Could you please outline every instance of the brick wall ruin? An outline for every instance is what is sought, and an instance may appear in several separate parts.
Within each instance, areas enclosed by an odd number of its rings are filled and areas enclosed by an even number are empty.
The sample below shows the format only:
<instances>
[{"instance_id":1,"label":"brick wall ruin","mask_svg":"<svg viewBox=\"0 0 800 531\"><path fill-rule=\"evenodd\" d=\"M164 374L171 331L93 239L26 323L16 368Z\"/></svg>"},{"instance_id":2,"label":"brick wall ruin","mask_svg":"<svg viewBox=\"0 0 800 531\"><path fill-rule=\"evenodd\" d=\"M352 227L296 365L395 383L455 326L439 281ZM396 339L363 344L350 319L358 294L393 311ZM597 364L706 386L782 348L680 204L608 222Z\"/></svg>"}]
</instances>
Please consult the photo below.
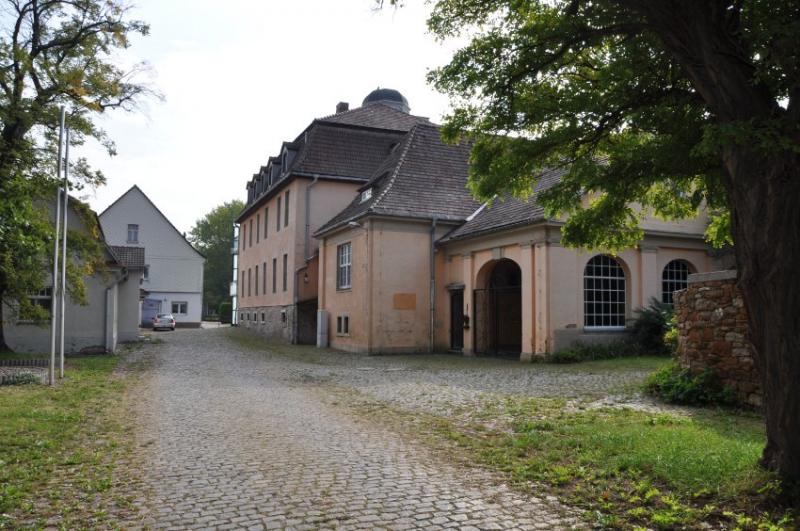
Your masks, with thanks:
<instances>
[{"instance_id":1,"label":"brick wall ruin","mask_svg":"<svg viewBox=\"0 0 800 531\"><path fill-rule=\"evenodd\" d=\"M724 384L734 391L740 403L760 408L762 401L760 379L754 363L752 347L750 343L746 312L741 294L735 285L736 271L720 271L711 273L689 275L688 289L675 293L675 306L679 335L679 363L695 372L699 372L707 368L711 369Z\"/></svg>"}]
</instances>

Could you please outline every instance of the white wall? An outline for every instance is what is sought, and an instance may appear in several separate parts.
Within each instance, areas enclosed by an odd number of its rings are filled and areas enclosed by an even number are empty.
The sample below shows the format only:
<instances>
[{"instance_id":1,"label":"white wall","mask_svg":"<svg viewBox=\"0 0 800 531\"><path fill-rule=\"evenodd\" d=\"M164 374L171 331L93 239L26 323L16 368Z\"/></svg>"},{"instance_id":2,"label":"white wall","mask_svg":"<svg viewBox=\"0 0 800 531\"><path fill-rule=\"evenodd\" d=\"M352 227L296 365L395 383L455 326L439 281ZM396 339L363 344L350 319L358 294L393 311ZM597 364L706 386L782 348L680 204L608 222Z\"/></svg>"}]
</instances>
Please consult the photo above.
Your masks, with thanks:
<instances>
[{"instance_id":1,"label":"white wall","mask_svg":"<svg viewBox=\"0 0 800 531\"><path fill-rule=\"evenodd\" d=\"M149 299L156 299L162 301L161 308L161 313L170 313L172 310L172 302L186 302L188 306L186 314L173 313L175 319L178 324L185 323L199 323L202 318L202 293L172 292L151 292L147 295Z\"/></svg>"},{"instance_id":2,"label":"white wall","mask_svg":"<svg viewBox=\"0 0 800 531\"><path fill-rule=\"evenodd\" d=\"M200 323L202 314L203 271L204 259L183 237L159 211L138 187L133 187L100 215L100 221L107 240L111 245L132 245L145 247L145 262L149 267L149 278L142 283L141 287L152 294L147 297L163 299L166 295L168 304L162 307L167 312L171 310L170 303L174 300L190 302L189 313L185 315L176 315L176 321L180 323ZM139 228L139 238L137 243L127 241L127 224L137 224Z\"/></svg>"}]
</instances>

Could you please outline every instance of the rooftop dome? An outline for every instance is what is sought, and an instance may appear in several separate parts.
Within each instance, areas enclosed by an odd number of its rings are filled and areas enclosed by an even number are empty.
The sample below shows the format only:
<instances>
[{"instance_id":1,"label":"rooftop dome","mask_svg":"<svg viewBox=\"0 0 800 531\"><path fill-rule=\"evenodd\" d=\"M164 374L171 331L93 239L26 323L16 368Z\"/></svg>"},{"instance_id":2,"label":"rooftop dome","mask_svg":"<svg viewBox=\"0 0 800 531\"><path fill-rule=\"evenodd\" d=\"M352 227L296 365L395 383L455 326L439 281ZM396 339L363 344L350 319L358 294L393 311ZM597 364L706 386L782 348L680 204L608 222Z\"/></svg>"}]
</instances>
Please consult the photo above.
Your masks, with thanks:
<instances>
[{"instance_id":1,"label":"rooftop dome","mask_svg":"<svg viewBox=\"0 0 800 531\"><path fill-rule=\"evenodd\" d=\"M377 89L368 94L363 101L361 105L365 106L374 103L381 103L389 106L406 113L410 113L410 108L407 99L397 90L386 88L377 88Z\"/></svg>"}]
</instances>

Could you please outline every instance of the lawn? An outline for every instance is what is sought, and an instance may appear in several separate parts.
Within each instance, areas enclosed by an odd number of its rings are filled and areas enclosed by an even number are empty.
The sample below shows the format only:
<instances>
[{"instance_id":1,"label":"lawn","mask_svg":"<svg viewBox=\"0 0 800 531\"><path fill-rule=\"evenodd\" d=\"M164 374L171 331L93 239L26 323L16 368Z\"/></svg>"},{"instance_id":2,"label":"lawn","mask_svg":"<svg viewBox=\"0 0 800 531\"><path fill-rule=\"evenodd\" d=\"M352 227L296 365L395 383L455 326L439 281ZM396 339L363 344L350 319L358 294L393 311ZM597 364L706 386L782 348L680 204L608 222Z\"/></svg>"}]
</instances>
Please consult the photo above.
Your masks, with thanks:
<instances>
[{"instance_id":1,"label":"lawn","mask_svg":"<svg viewBox=\"0 0 800 531\"><path fill-rule=\"evenodd\" d=\"M87 527L104 520L107 500L113 480L114 462L125 446L123 442L127 429L119 414L126 381L113 375L119 360L117 356L94 356L82 358L67 358L66 379L54 388L42 385L0 386L0 528L43 527L49 517L59 527ZM2 357L19 357L5 353Z\"/></svg>"}]
</instances>

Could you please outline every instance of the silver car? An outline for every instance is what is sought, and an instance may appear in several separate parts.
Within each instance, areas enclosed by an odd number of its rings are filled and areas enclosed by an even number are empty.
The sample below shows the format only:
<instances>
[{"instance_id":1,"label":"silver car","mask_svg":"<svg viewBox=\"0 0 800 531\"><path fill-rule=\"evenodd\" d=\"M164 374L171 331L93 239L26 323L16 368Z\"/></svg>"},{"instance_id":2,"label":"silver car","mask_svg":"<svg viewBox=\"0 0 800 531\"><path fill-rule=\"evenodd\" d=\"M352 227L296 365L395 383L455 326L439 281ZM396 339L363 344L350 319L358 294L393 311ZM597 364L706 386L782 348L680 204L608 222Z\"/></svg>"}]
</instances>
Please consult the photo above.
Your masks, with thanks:
<instances>
[{"instance_id":1,"label":"silver car","mask_svg":"<svg viewBox=\"0 0 800 531\"><path fill-rule=\"evenodd\" d=\"M176 326L176 322L172 314L157 314L153 319L153 330L164 329L169 329L174 331Z\"/></svg>"}]
</instances>

